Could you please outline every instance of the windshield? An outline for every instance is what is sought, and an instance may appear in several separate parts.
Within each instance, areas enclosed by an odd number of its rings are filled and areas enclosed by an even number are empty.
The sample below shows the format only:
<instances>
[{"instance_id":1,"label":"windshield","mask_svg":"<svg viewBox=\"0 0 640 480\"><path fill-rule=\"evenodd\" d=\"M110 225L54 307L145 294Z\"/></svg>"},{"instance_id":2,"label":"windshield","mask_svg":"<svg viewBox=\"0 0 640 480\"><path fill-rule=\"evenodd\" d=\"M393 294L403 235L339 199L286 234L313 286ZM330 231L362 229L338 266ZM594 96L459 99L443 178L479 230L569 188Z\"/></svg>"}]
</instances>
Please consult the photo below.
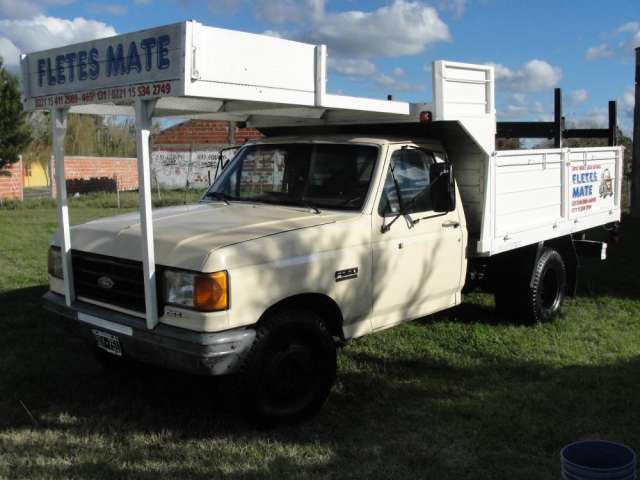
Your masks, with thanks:
<instances>
[{"instance_id":1,"label":"windshield","mask_svg":"<svg viewBox=\"0 0 640 480\"><path fill-rule=\"evenodd\" d=\"M242 200L287 205L334 209L358 210L362 208L367 193L378 154L377 147L363 145L294 143L288 144L254 145L244 147L205 194L204 199Z\"/></svg>"}]
</instances>

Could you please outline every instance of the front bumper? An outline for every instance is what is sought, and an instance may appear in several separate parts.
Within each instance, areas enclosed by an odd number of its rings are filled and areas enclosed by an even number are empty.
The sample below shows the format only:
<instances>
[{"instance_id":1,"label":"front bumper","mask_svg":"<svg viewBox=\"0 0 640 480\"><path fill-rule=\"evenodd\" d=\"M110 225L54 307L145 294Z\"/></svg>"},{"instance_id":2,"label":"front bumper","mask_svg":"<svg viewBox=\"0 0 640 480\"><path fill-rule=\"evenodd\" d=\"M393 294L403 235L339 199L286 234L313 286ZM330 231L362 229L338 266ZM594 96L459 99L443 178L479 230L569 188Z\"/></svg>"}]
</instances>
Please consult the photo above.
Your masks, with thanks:
<instances>
[{"instance_id":1,"label":"front bumper","mask_svg":"<svg viewBox=\"0 0 640 480\"><path fill-rule=\"evenodd\" d=\"M119 339L124 357L129 357L142 362L170 369L205 375L222 375L232 373L236 371L244 355L250 348L255 337L255 330L242 328L213 333L203 333L160 324L152 330L148 330L143 319L82 302L76 302L70 307L66 305L64 296L49 291L43 297L44 308L66 319L65 326L89 342L95 345L94 329L114 335Z\"/></svg>"}]
</instances>

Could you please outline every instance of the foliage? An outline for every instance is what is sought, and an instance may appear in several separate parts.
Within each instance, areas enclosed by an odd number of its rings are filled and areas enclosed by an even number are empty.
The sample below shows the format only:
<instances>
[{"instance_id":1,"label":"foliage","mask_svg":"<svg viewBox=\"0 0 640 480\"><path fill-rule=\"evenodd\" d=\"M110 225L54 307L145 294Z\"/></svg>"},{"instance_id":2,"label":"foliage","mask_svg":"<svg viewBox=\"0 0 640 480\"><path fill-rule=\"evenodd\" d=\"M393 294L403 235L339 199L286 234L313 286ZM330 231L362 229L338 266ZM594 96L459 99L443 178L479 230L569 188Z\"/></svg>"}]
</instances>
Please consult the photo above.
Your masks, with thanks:
<instances>
[{"instance_id":1,"label":"foliage","mask_svg":"<svg viewBox=\"0 0 640 480\"><path fill-rule=\"evenodd\" d=\"M520 142L520 138L496 138L496 150L516 150L521 148Z\"/></svg>"},{"instance_id":2,"label":"foliage","mask_svg":"<svg viewBox=\"0 0 640 480\"><path fill-rule=\"evenodd\" d=\"M57 327L58 318L43 311L39 299L46 290L47 242L56 228L56 211L49 206L26 211L0 210L0 235L4 239L0 257L0 303L3 309L0 328L0 478L94 478L267 479L271 478L378 479L402 478L527 480L559 478L559 449L574 440L597 437L621 442L640 451L640 329L639 222L623 221L621 243L608 248L609 261L583 261L579 295L565 306L561 318L535 328L516 325L495 317L489 295L469 294L459 308L358 339L340 349L338 383L320 415L302 426L257 431L232 409L224 381L143 368L117 374L102 369L83 344ZM73 223L118 213L115 209L83 206L80 200L69 209ZM594 234L606 239L605 231Z\"/></svg>"},{"instance_id":3,"label":"foliage","mask_svg":"<svg viewBox=\"0 0 640 480\"><path fill-rule=\"evenodd\" d=\"M20 153L27 147L31 139L31 132L29 126L26 121L26 115L24 112L17 78L6 70L3 65L2 59L0 56L0 172L6 167L18 161Z\"/></svg>"},{"instance_id":4,"label":"foliage","mask_svg":"<svg viewBox=\"0 0 640 480\"><path fill-rule=\"evenodd\" d=\"M65 155L82 155L108 157L134 157L136 153L136 148L133 124L131 120L118 117L105 117L94 115L85 115L69 114L67 130L65 138ZM29 123L33 131L33 141L23 156L26 164L38 163L42 166L44 171L48 173L48 166L52 152L51 145L51 120L49 114L45 112L34 112L29 118Z\"/></svg>"},{"instance_id":5,"label":"foliage","mask_svg":"<svg viewBox=\"0 0 640 480\"><path fill-rule=\"evenodd\" d=\"M191 189L186 192L182 189L178 190L162 190L160 198L156 193L152 192L152 202L154 207L159 207L184 204L185 203L196 203L202 196L205 190L199 189ZM112 192L94 192L81 195L77 197L73 196L69 197L68 201L71 208L77 207L86 208L103 208L112 209L116 207L117 203L116 193ZM4 200L0 206L0 210L31 210L45 208L54 208L56 204L55 200L48 197L42 197L38 198L26 198L23 200ZM125 210L138 208L138 191L119 192L121 209Z\"/></svg>"}]
</instances>

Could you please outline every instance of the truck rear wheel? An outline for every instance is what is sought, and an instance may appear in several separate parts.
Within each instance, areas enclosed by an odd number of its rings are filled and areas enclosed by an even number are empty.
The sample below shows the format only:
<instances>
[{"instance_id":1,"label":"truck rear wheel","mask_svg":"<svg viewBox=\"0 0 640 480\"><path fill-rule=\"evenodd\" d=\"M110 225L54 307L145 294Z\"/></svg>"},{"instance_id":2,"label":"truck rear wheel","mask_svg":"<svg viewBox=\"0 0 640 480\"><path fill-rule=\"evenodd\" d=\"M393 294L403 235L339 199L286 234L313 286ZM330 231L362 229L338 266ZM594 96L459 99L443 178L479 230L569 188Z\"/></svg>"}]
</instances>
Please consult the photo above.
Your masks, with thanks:
<instances>
[{"instance_id":1,"label":"truck rear wheel","mask_svg":"<svg viewBox=\"0 0 640 480\"><path fill-rule=\"evenodd\" d=\"M507 316L517 319L527 324L537 324L549 320L558 313L564 300L567 286L567 273L565 263L562 257L555 249L545 248L535 262L532 276L527 274L505 275L495 291L496 306L499 311Z\"/></svg>"},{"instance_id":2,"label":"truck rear wheel","mask_svg":"<svg viewBox=\"0 0 640 480\"><path fill-rule=\"evenodd\" d=\"M336 376L336 349L334 341L320 317L311 311L299 309L284 309L276 312L258 326L254 342L239 372L241 385L240 392L244 404L248 406L250 414L262 424L292 423L312 416L319 411L329 394Z\"/></svg>"}]
</instances>

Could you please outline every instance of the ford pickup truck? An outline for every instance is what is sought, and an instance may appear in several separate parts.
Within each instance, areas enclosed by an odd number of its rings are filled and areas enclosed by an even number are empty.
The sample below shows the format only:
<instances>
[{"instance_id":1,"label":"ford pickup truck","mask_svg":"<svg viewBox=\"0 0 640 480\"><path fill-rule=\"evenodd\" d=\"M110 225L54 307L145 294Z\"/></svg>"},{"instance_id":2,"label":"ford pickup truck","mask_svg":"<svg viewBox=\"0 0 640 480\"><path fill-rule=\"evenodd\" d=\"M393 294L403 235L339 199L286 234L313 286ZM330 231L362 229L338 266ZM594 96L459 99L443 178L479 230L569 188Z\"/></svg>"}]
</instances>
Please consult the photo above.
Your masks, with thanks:
<instances>
[{"instance_id":1,"label":"ford pickup truck","mask_svg":"<svg viewBox=\"0 0 640 480\"><path fill-rule=\"evenodd\" d=\"M327 47L185 22L25 55L21 61L25 109L52 111L53 143L60 228L49 249L49 291L44 298L45 308L59 315L99 353L109 359L131 359L186 372L234 377L238 400L257 418L271 422L300 420L319 411L336 380L336 344L459 305L464 289L480 288L492 293L505 320L535 324L551 320L575 289L581 256L606 257L606 243L587 240L584 233L601 226L615 227L620 218L623 149L616 145L615 103L611 103L609 129L581 131L565 128L557 91L554 122L495 122L494 67L445 61L433 62L433 100L426 104L333 95L326 92ZM64 134L67 113L135 115L141 212L97 220L70 228L64 176ZM198 204L151 210L149 142L152 118L178 115L242 122L263 132L263 139L245 144L219 173ZM496 138L554 138L554 147L546 149L496 150ZM607 147L563 148L563 137L606 137ZM142 66L136 45L147 45L159 58ZM96 61L89 66L66 61L84 51Z\"/></svg>"}]
</instances>

